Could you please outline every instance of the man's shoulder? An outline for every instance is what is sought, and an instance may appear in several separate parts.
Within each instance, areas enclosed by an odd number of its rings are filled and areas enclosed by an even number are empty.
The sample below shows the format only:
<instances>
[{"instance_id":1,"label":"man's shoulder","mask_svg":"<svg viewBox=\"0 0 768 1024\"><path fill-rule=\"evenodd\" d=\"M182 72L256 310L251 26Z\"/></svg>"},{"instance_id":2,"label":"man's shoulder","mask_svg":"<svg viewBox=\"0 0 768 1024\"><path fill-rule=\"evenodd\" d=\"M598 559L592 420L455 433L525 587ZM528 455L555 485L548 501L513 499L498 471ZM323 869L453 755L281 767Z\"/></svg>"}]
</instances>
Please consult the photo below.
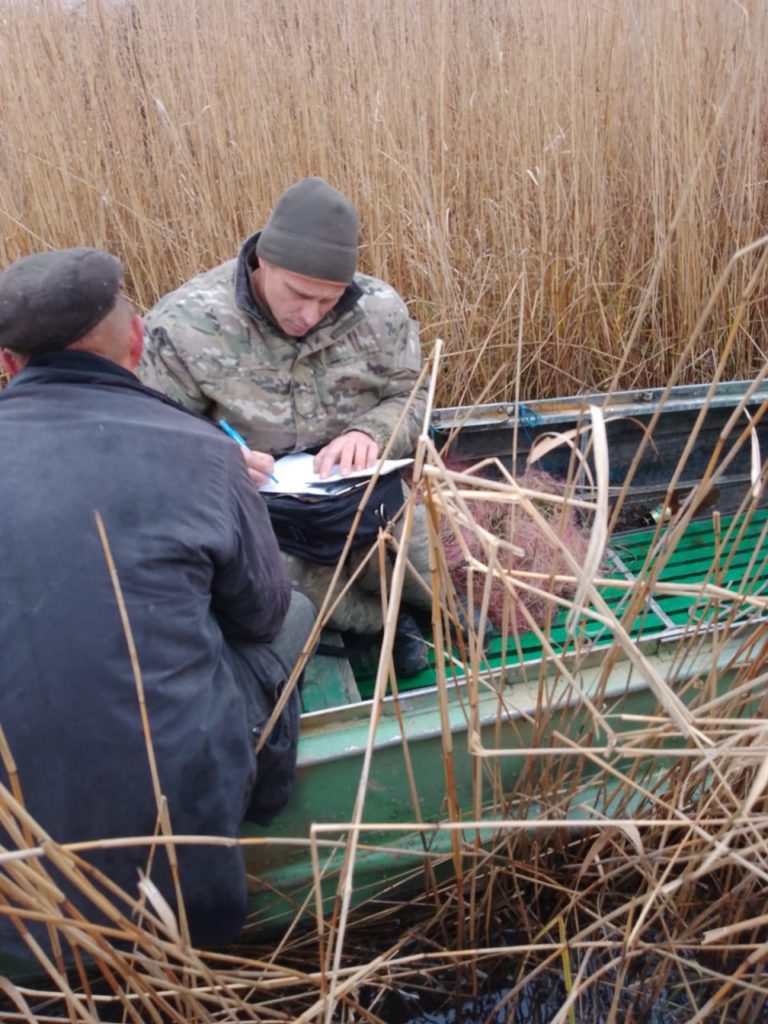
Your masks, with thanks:
<instances>
[{"instance_id":1,"label":"man's shoulder","mask_svg":"<svg viewBox=\"0 0 768 1024\"><path fill-rule=\"evenodd\" d=\"M354 281L362 293L356 305L370 316L401 319L408 318L408 311L405 302L392 285L378 278L360 273L355 273Z\"/></svg>"},{"instance_id":2,"label":"man's shoulder","mask_svg":"<svg viewBox=\"0 0 768 1024\"><path fill-rule=\"evenodd\" d=\"M144 323L148 329L174 322L184 323L202 328L238 314L234 294L234 282L237 260L232 259L190 279L173 291L163 296L143 317Z\"/></svg>"},{"instance_id":3,"label":"man's shoulder","mask_svg":"<svg viewBox=\"0 0 768 1024\"><path fill-rule=\"evenodd\" d=\"M385 281L376 277L359 272L354 275L354 282L362 292L361 301L371 300L384 302L403 303L403 299L392 285Z\"/></svg>"},{"instance_id":4,"label":"man's shoulder","mask_svg":"<svg viewBox=\"0 0 768 1024\"><path fill-rule=\"evenodd\" d=\"M158 377L152 367L159 361L172 368L179 359L188 370L193 366L195 379L204 379L212 372L218 372L222 360L237 360L251 348L256 325L236 303L234 282L237 260L232 260L192 279L162 299L144 316L145 348L141 366L141 376L148 383L166 391L187 405L185 386L175 387L170 384L165 371ZM203 409L196 401L193 407Z\"/></svg>"},{"instance_id":5,"label":"man's shoulder","mask_svg":"<svg viewBox=\"0 0 768 1024\"><path fill-rule=\"evenodd\" d=\"M218 480L220 489L225 486L225 479L233 479L233 466L239 466L243 460L237 446L210 420L190 410L159 392L140 384L126 394L124 402L118 409L125 429L135 431L136 438L143 437L161 461L163 457L178 457L181 453L194 454L201 478Z\"/></svg>"}]
</instances>

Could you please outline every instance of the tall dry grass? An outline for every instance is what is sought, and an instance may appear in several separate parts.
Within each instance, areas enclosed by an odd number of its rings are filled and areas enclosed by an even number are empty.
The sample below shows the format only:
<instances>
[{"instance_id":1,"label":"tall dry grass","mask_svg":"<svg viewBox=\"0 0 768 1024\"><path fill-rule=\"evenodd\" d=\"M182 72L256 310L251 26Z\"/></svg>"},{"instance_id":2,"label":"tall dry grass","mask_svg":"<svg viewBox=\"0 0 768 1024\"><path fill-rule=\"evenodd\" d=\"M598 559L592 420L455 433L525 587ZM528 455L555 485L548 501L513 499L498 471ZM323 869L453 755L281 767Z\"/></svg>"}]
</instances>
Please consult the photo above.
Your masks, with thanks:
<instances>
[{"instance_id":1,"label":"tall dry grass","mask_svg":"<svg viewBox=\"0 0 768 1024\"><path fill-rule=\"evenodd\" d=\"M275 197L288 183L310 172L324 175L355 198L363 215L363 268L391 280L409 301L428 342L439 334L447 340L446 368L438 385L438 404L512 397L515 366L523 397L665 382L731 254L764 233L768 219L766 86L768 11L760 0L616 0L610 4L531 0L261 0L256 7L235 2L2 0L0 14L0 264L40 247L91 243L115 249L128 265L131 289L143 307L201 269L233 255L242 237L262 224ZM766 275L755 252L734 267L681 371L681 383L709 379L740 300L749 293L725 375L748 378L765 357Z\"/></svg>"}]
</instances>

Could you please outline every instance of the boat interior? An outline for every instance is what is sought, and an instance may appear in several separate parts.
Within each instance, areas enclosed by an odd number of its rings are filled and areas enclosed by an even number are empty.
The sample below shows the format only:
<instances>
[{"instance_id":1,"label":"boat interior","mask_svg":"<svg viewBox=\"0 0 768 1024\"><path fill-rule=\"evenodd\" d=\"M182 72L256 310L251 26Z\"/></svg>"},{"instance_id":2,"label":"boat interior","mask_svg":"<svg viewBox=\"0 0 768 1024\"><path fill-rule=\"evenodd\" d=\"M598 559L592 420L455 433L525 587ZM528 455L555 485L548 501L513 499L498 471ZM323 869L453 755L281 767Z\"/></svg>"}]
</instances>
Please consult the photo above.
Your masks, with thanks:
<instances>
[{"instance_id":1,"label":"boat interior","mask_svg":"<svg viewBox=\"0 0 768 1024\"><path fill-rule=\"evenodd\" d=\"M703 591L705 583L735 594L764 595L768 587L768 509L753 509L749 514L711 515L691 521L669 547L670 528L663 522L647 528L615 534L604 558L603 578L617 580L617 587L603 586L601 594L615 616L638 642L671 641L717 628L733 628L744 614L739 602L714 599ZM339 634L324 633L319 653L307 665L302 693L305 714L372 699L376 674L353 669ZM485 664L490 671L500 671L542 659L543 645L536 632L503 635L497 632L486 641ZM582 652L586 642L596 651L614 642L610 628L589 617L582 617L576 631L568 628L566 610L555 613L545 627L549 645L563 655L578 644ZM628 589L624 584L655 573L664 592L649 595L631 621L627 623ZM413 678L398 680L399 693L436 687L434 648L430 647L430 666Z\"/></svg>"},{"instance_id":2,"label":"boat interior","mask_svg":"<svg viewBox=\"0 0 768 1024\"><path fill-rule=\"evenodd\" d=\"M430 437L448 467L479 467L481 476L522 475L542 438L569 436L570 443L547 446L535 465L553 478L569 482L569 494L589 497L596 473L591 410L598 405L604 418L606 448L609 454L609 539L600 573L622 585L602 587L602 597L626 630L639 641L697 631L721 620L729 629L736 614L725 600L719 603L696 592L708 583L736 593L762 594L768 586L768 526L762 457L768 450L768 382L736 381L711 386L695 385L558 399L434 410ZM368 659L368 669L352 663L340 635L326 633L306 670L303 691L304 710L307 714L370 699L373 695L376 659ZM575 634L566 627L567 611L552 610L544 625L549 649L563 654L589 643L594 649L612 644L611 630L591 616L582 616ZM543 645L537 633L498 633L486 639L486 667L498 671L542 659ZM397 680L400 693L436 686L434 648L428 668L413 678ZM666 587L644 600L638 613L625 584L652 578ZM696 496L695 517L691 518L687 505Z\"/></svg>"}]
</instances>

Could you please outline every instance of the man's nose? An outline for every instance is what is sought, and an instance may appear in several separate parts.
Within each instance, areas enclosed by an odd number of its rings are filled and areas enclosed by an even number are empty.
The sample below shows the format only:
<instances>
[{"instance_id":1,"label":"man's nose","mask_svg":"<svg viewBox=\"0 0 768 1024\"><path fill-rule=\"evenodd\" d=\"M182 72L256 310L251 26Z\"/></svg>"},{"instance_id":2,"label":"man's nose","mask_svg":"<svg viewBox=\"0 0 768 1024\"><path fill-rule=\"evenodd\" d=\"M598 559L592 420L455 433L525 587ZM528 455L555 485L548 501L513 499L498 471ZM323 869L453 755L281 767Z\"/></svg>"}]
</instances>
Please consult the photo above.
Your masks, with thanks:
<instances>
[{"instance_id":1,"label":"man's nose","mask_svg":"<svg viewBox=\"0 0 768 1024\"><path fill-rule=\"evenodd\" d=\"M320 300L307 300L302 305L300 315L305 326L310 327L319 322L321 315L320 304Z\"/></svg>"}]
</instances>

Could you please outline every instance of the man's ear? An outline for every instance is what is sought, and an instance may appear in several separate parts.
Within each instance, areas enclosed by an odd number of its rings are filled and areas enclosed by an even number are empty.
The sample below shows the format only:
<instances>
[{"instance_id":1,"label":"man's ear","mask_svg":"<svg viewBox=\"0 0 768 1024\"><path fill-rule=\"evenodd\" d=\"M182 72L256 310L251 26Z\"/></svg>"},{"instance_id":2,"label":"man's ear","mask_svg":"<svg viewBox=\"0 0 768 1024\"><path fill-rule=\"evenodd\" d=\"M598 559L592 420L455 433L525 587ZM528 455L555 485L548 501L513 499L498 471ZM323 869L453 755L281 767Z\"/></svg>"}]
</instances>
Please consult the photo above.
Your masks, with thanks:
<instances>
[{"instance_id":1,"label":"man's ear","mask_svg":"<svg viewBox=\"0 0 768 1024\"><path fill-rule=\"evenodd\" d=\"M132 370L139 364L143 350L143 346L144 332L142 319L138 314L134 314L131 319L129 331L129 341L128 356L130 363L130 369Z\"/></svg>"},{"instance_id":2,"label":"man's ear","mask_svg":"<svg viewBox=\"0 0 768 1024\"><path fill-rule=\"evenodd\" d=\"M18 374L25 366L29 357L20 354L8 349L0 348L0 365L7 375L12 378Z\"/></svg>"}]
</instances>

